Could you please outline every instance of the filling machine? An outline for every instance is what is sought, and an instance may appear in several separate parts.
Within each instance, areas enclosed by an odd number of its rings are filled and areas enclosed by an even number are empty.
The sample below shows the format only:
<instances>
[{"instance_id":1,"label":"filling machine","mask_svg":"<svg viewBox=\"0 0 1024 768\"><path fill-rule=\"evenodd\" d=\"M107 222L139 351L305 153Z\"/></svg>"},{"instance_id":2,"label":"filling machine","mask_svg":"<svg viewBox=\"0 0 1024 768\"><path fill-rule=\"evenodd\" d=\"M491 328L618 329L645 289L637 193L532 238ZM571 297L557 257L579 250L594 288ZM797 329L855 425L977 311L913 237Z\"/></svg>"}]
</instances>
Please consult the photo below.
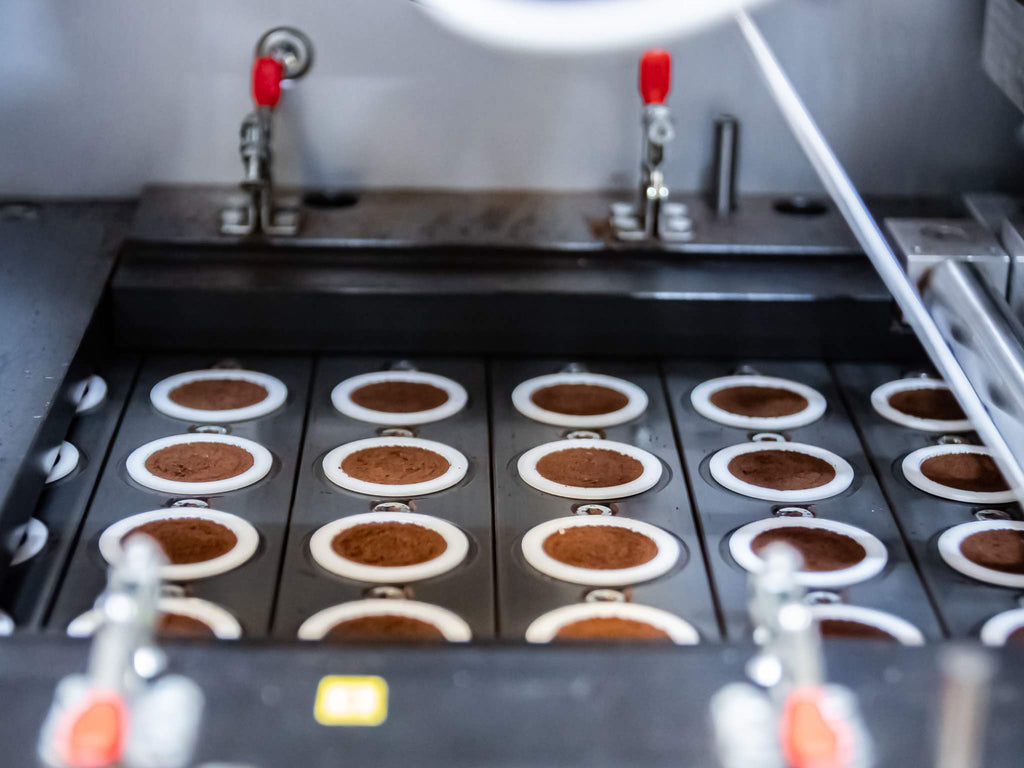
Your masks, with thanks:
<instances>
[{"instance_id":1,"label":"filling machine","mask_svg":"<svg viewBox=\"0 0 1024 768\"><path fill-rule=\"evenodd\" d=\"M0 219L7 256L4 315L7 340L0 470L0 574L5 766L554 765L763 766L1018 765L1022 742L1015 715L1024 687L1014 632L1024 636L1018 488L1022 387L1018 201L994 194L932 199L860 198L814 144L820 138L752 26L747 31L774 93L834 197L735 194L737 120L716 121L713 190L696 195L671 192L661 164L673 138L668 54L651 50L640 61L643 144L639 193L518 193L275 189L270 138L282 81L305 76L313 57L310 39L292 28L273 29L258 42L253 75L254 110L241 124L242 188L149 186L136 202L4 202ZM340 548L356 516L372 525L410 524L433 531L452 561L431 570L435 554L396 572ZM189 519L229 525L233 562L203 571L215 558L162 552L149 538L125 536L144 523ZM182 463L177 478L153 463L158 450L199 445L238 448L252 466L197 481ZM350 469L359 447L424 450L445 466L420 484L386 480L394 455L372 470ZM360 405L361 382L417 384L443 393L433 406ZM179 387L202 380L255 385L255 404L188 405ZM430 626L434 640L330 634L368 615ZM543 386L595 387L620 399L603 409L540 403ZM637 472L612 483L593 465L543 469L559 451L588 461L611 454ZM986 59L998 83L1018 42L998 23L986 39ZM956 411L942 415L899 406L899 393L946 393ZM615 566L629 533L656 552ZM551 542L578 534L583 542L575 566ZM198 621L203 637L184 637L167 615ZM994 0L989 11L1021 23L1019 7ZM757 392L797 404L761 412ZM972 557L969 536L1004 537ZM759 547L767 531L794 546ZM952 477L927 468L946 456ZM858 550L843 563L837 540ZM619 537L604 550L592 534ZM803 460L799 471L770 462Z\"/></svg>"}]
</instances>

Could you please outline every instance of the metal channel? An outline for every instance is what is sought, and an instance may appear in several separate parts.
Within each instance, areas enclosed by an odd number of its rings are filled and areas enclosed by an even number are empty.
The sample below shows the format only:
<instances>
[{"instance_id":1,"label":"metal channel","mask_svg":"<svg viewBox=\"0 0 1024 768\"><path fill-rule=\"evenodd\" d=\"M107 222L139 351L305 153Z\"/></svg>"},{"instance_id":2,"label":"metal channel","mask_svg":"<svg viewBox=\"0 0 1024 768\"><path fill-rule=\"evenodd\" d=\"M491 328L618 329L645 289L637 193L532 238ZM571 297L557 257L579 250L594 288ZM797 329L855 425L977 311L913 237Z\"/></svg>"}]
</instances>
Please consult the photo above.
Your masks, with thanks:
<instances>
[{"instance_id":1,"label":"metal channel","mask_svg":"<svg viewBox=\"0 0 1024 768\"><path fill-rule=\"evenodd\" d=\"M275 615L273 635L293 639L302 621L325 607L366 597L373 585L333 575L314 562L309 552L309 538L321 526L340 517L369 512L381 499L354 493L333 485L323 474L322 461L327 451L351 441L376 436L380 427L341 415L331 404L331 389L341 381L354 375L387 369L395 358L324 357L318 361L302 458ZM494 625L490 477L485 366L481 360L417 359L412 360L418 370L448 376L464 386L470 397L466 408L448 419L412 427L416 436L450 445L468 456L470 468L464 481L439 493L401 501L412 504L414 512L440 517L460 527L472 542L466 562L447 574L403 586L408 597L447 608L467 620L475 638L494 637Z\"/></svg>"},{"instance_id":2,"label":"metal channel","mask_svg":"<svg viewBox=\"0 0 1024 768\"><path fill-rule=\"evenodd\" d=\"M843 603L879 609L900 616L917 626L929 638L941 638L941 628L913 566L903 540L827 368L819 362L742 361L761 374L791 379L815 388L827 399L827 413L815 423L785 432L791 441L816 445L838 454L851 464L856 475L850 488L838 496L802 505L820 518L847 523L868 531L881 540L888 550L888 565L878 577L836 592ZM678 360L665 363L664 370L697 511L701 521L717 595L723 610L728 638L732 641L749 640L751 631L747 610L747 573L730 557L728 540L734 531L747 523L772 517L773 509L786 505L749 498L723 488L712 479L706 465L717 450L750 440L750 431L722 425L698 415L690 402L690 392L703 381L736 373L737 364Z\"/></svg>"},{"instance_id":3,"label":"metal channel","mask_svg":"<svg viewBox=\"0 0 1024 768\"><path fill-rule=\"evenodd\" d=\"M572 515L579 501L547 495L526 484L516 473L517 457L532 447L563 438L568 430L530 420L513 409L510 393L522 380L563 370L569 360L499 360L491 363L492 424L498 600L501 634L504 638L521 639L530 623L548 610L582 601L589 588L548 578L532 568L521 554L521 538L531 527L554 518ZM637 496L615 501L619 517L633 518L657 525L680 538L686 555L673 571L653 581L629 587L631 601L665 609L692 623L705 641L718 642L720 635L716 614L703 560L701 546L675 444L672 426L657 366L652 362L582 361L589 371L623 378L643 388L650 399L646 412L632 422L603 430L607 439L642 447L662 460L665 472L658 486Z\"/></svg>"},{"instance_id":4,"label":"metal channel","mask_svg":"<svg viewBox=\"0 0 1024 768\"><path fill-rule=\"evenodd\" d=\"M1002 611L1017 608L1024 591L984 584L960 574L946 565L939 555L936 543L939 535L950 526L975 521L974 514L981 506L945 500L918 490L905 479L901 467L903 458L913 450L935 444L941 435L921 432L890 422L876 412L870 402L871 393L877 386L904 377L908 372L891 364L839 364L834 366L836 379L842 388L852 415L857 423L882 485L918 562L922 576L950 633L955 637L975 637L984 621ZM995 505L1000 509L1020 520L1020 513L1016 505Z\"/></svg>"},{"instance_id":5,"label":"metal channel","mask_svg":"<svg viewBox=\"0 0 1024 768\"><path fill-rule=\"evenodd\" d=\"M864 203L755 24L741 8L736 13L736 19L767 82L768 87L788 124L858 241L869 257L932 361L956 395L965 412L984 442L991 450L1012 487L1024 494L1024 441L1020 437L1020 425L1005 435L1000 427L1006 428L1006 421L1001 418L998 426L992 415L1002 406L976 377L978 370L964 364L963 350L951 349L949 342L954 341L932 317ZM978 327L975 332L987 334L990 349L994 349L998 340L991 330ZM1005 352L997 358L1000 366L1011 366L1014 358ZM960 292L959 297L966 298L967 294Z\"/></svg>"},{"instance_id":6,"label":"metal channel","mask_svg":"<svg viewBox=\"0 0 1024 768\"><path fill-rule=\"evenodd\" d=\"M70 475L45 487L33 515L47 527L47 539L45 545L35 556L9 569L3 581L0 603L20 629L36 629L41 626L54 597L81 523L101 472L108 449L125 406L139 363L135 355L107 360L97 366L96 373L106 380L108 388L104 401L92 409L75 417L66 439L80 451L79 465Z\"/></svg>"},{"instance_id":7,"label":"metal channel","mask_svg":"<svg viewBox=\"0 0 1024 768\"><path fill-rule=\"evenodd\" d=\"M279 410L262 418L230 425L230 434L251 439L271 450L275 463L268 476L252 486L217 496L205 497L210 508L239 515L253 524L261 535L260 547L252 559L238 568L218 576L183 584L186 594L215 602L236 615L247 637L261 637L267 634L286 527L305 412L311 362L309 357L267 357L254 355L238 359L243 368L264 372L280 378L289 388L288 401ZM186 432L191 424L162 415L151 406L148 393L155 383L168 376L185 371L208 368L220 361L215 356L171 355L148 358L143 365L89 511L48 625L60 632L73 618L90 608L106 582L106 569L97 547L98 536L111 524L133 514L169 506L178 498L144 488L130 480L125 469L125 459L136 448L150 440Z\"/></svg>"}]
</instances>

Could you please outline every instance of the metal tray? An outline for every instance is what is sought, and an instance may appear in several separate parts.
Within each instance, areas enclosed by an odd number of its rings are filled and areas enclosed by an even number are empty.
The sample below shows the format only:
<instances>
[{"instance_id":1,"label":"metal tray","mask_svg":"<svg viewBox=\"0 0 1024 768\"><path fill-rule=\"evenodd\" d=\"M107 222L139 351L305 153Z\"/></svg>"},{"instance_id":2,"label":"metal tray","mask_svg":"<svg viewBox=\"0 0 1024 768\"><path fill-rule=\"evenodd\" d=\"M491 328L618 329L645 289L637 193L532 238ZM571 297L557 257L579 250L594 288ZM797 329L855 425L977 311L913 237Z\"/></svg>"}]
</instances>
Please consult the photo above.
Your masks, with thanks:
<instances>
[{"instance_id":1,"label":"metal tray","mask_svg":"<svg viewBox=\"0 0 1024 768\"><path fill-rule=\"evenodd\" d=\"M324 477L321 461L328 451L342 444L380 434L380 427L342 415L333 406L329 395L336 384L353 375L386 369L398 361L393 358L325 357L318 361L312 392L308 425L304 441L273 630L277 637L294 638L298 628L307 617L326 607L368 596L374 585L336 576L314 563L307 542L314 531L333 519L371 511L380 500L337 487ZM413 505L413 511L442 518L460 527L470 539L470 551L464 564L441 576L403 586L407 597L448 608L468 622L475 638L493 637L494 625L490 477L485 366L482 361L450 359L418 359L413 361L417 369L446 376L464 385L470 398L464 410L447 419L410 428L416 436L452 445L469 459L469 470L463 481L447 490L413 499L399 499Z\"/></svg>"},{"instance_id":2,"label":"metal tray","mask_svg":"<svg viewBox=\"0 0 1024 768\"><path fill-rule=\"evenodd\" d=\"M236 361L242 367L275 375L289 387L287 404L263 418L227 425L230 434L249 438L268 448L275 458L269 475L252 486L220 495L202 498L212 509L236 514L251 522L262 536L258 551L247 563L225 574L184 584L185 593L215 602L233 613L242 625L246 637L261 637L268 631L292 495L296 458L301 442L311 366L309 357L265 357L253 355ZM111 523L137 513L172 505L182 499L142 487L130 480L125 469L125 459L137 447L159 437L184 433L193 425L162 415L150 404L149 393L154 384L171 374L213 366L221 360L215 356L168 355L152 357L144 362L89 510L48 625L62 631L72 619L90 607L105 585L106 569L97 547L98 537Z\"/></svg>"},{"instance_id":3,"label":"metal tray","mask_svg":"<svg viewBox=\"0 0 1024 768\"><path fill-rule=\"evenodd\" d=\"M821 363L741 361L735 363L674 360L664 363L665 377L696 507L705 539L715 587L724 615L729 640L749 639L751 628L747 612L747 573L732 558L727 547L730 534L747 523L772 516L774 509L787 505L749 498L721 487L711 477L706 466L711 455L719 449L751 439L747 430L720 425L696 413L689 398L693 388L704 380L734 374L742 362L748 362L748 370L801 382L818 390L827 399L827 411L819 421L784 433L793 441L821 446L845 458L856 472L851 487L838 496L800 506L808 508L818 517L849 523L873 534L885 544L889 558L886 568L878 577L836 592L843 602L887 611L914 623L928 639L941 637L941 627L916 574L905 545L826 366Z\"/></svg>"},{"instance_id":4,"label":"metal tray","mask_svg":"<svg viewBox=\"0 0 1024 768\"><path fill-rule=\"evenodd\" d=\"M577 500L556 497L541 492L526 484L516 473L518 455L535 446L563 438L569 430L533 421L515 411L510 396L516 385L526 379L563 370L568 360L518 360L496 360L491 366L495 531L500 635L505 638L522 638L531 621L553 608L582 601L591 588L554 580L533 569L521 555L521 537L532 527L549 519L572 515ZM646 412L631 422L603 430L607 439L627 443L648 450L663 461L664 475L658 485L643 494L615 501L619 515L655 524L677 536L685 550L675 568L660 578L630 587L631 601L669 610L693 624L704 640L717 641L721 635L706 571L703 553L678 456L670 418L657 366L654 362L581 361L587 370L628 380L644 389L650 399Z\"/></svg>"}]
</instances>

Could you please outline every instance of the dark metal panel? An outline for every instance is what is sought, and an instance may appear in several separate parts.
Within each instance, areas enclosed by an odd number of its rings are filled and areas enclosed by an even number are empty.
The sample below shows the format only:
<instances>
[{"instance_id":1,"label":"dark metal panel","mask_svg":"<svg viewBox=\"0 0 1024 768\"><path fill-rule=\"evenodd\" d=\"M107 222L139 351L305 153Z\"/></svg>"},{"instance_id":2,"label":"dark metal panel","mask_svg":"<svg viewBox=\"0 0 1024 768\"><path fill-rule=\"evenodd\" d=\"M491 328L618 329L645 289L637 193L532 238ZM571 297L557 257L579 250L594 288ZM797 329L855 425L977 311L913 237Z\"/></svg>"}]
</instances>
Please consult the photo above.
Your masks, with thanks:
<instances>
[{"instance_id":1,"label":"dark metal panel","mask_svg":"<svg viewBox=\"0 0 1024 768\"><path fill-rule=\"evenodd\" d=\"M839 364L834 367L835 375L862 436L884 490L917 560L923 578L951 635L955 637L976 637L983 622L997 613L1019 607L1018 601L1024 594L1021 590L985 584L958 573L945 564L937 550L938 535L951 526L976 520L973 513L983 507L938 498L915 488L902 475L902 460L911 451L934 444L940 435L921 432L889 422L876 412L870 402L870 394L877 386L904 376L908 370L895 365L877 364L863 365ZM984 508L1004 509L1017 519L1022 516L1017 505L984 505Z\"/></svg>"},{"instance_id":2,"label":"dark metal panel","mask_svg":"<svg viewBox=\"0 0 1024 768\"><path fill-rule=\"evenodd\" d=\"M41 461L46 452L61 442L75 411L67 396L68 389L90 372L88 359L75 358L93 318L114 262L114 250L103 237L115 229L129 207L117 204L41 205L0 205L0 457L0 540L8 542L12 529L26 521L41 491L46 473ZM0 550L0 579L9 561L10 551Z\"/></svg>"},{"instance_id":3,"label":"dark metal panel","mask_svg":"<svg viewBox=\"0 0 1024 768\"><path fill-rule=\"evenodd\" d=\"M268 631L287 525L306 408L311 362L307 357L273 357L253 355L239 358L240 365L279 377L289 388L288 400L282 408L266 417L230 425L230 433L254 440L272 451L275 463L267 477L248 488L206 498L212 509L237 514L252 523L261 535L260 548L250 561L228 573L184 584L187 594L215 601L236 615L247 636L264 636ZM48 625L61 631L71 619L90 607L105 585L105 564L96 546L99 535L113 522L137 513L170 505L178 498L144 488L130 480L125 469L125 459L137 447L159 437L184 433L190 425L158 413L149 402L149 391L156 382L175 373L209 367L220 359L209 355L155 356L144 362L89 511Z\"/></svg>"},{"instance_id":4,"label":"dark metal panel","mask_svg":"<svg viewBox=\"0 0 1024 768\"><path fill-rule=\"evenodd\" d=\"M521 555L521 537L532 527L550 519L572 515L575 500L547 495L527 485L517 474L516 461L523 452L538 445L563 438L569 430L532 421L514 410L510 393L522 380L562 370L567 360L495 360L491 366L492 420L492 451L494 472L495 530L500 636L521 639L529 623L546 611L582 600L589 588L554 580L534 570ZM655 362L583 361L591 371L623 378L643 388L649 397L648 411L629 423L604 429L607 439L627 443L648 450L663 461L664 475L657 486L643 494L616 501L619 516L641 520L663 528L682 540L684 552L676 568L656 580L631 587L633 601L665 609L691 622L705 640L718 640L719 629L699 539L681 467L660 377Z\"/></svg>"},{"instance_id":5,"label":"dark metal panel","mask_svg":"<svg viewBox=\"0 0 1024 768\"><path fill-rule=\"evenodd\" d=\"M621 243L612 238L607 222L611 202L631 198L636 190L587 192L407 190L363 190L335 196L335 205L323 197L305 195L302 226L297 237L269 239L281 245L354 248L367 247L401 248L405 247L546 248L583 254L608 249L629 253L651 248L650 244ZM731 216L718 218L699 193L676 193L672 200L686 204L695 229L693 242L658 244L655 249L673 253L851 255L861 251L838 212L825 198L809 213L800 214L800 208L784 205L789 196L744 196ZM196 245L246 242L220 233L218 212L239 196L237 187L153 185L144 190L131 236L138 240ZM299 205L299 192L280 190L282 199L293 199Z\"/></svg>"},{"instance_id":6,"label":"dark metal panel","mask_svg":"<svg viewBox=\"0 0 1024 768\"><path fill-rule=\"evenodd\" d=\"M404 768L408 765L459 768L540 766L710 768L716 764L708 722L708 700L723 684L744 679L743 665L755 649L714 647L618 649L496 646L381 649L316 645L255 645L244 642L218 645L184 644L168 646L171 671L189 675L202 686L207 699L195 763L220 762L266 768L301 764L305 768L336 768L339 764ZM855 689L879 766L917 766L929 763L941 689L934 649L893 647L885 644L835 642L825 649L832 678ZM86 668L86 644L35 638L0 643L6 700L11 702L0 721L0 740L5 746L5 768L37 768L36 739L59 676ZM312 716L318 680L330 674L381 675L389 686L388 718L380 727L320 727ZM1009 649L999 652L1001 668L994 681L984 764L990 768L1017 768L1024 742L1018 716L1024 679L1020 653Z\"/></svg>"},{"instance_id":7,"label":"dark metal panel","mask_svg":"<svg viewBox=\"0 0 1024 768\"><path fill-rule=\"evenodd\" d=\"M106 380L108 388L106 399L94 409L76 416L66 438L80 450L80 466L67 477L45 488L33 516L47 526L48 538L44 548L31 559L9 569L0 591L0 604L13 618L17 627L35 629L41 626L53 601L88 505L107 457L107 452L125 407L139 363L135 356L123 356L99 362L95 371Z\"/></svg>"},{"instance_id":8,"label":"dark metal panel","mask_svg":"<svg viewBox=\"0 0 1024 768\"><path fill-rule=\"evenodd\" d=\"M322 462L325 453L342 444L377 435L380 428L343 415L334 408L330 396L333 387L349 376L386 369L395 358L320 358L311 395L311 403L274 622L274 636L293 639L300 624L312 614L331 605L362 598L373 585L335 576L314 563L307 542L316 529L334 519L370 511L380 499L358 494L335 486L323 475ZM494 636L491 497L485 368L482 360L418 358L412 360L418 369L450 377L465 386L470 398L465 409L446 420L415 426L414 435L456 447L468 458L470 467L464 480L452 488L410 500L417 512L445 519L461 528L470 540L470 552L465 562L448 574L406 585L412 598L446 607L467 620L476 639ZM407 324L413 316L402 310Z\"/></svg>"},{"instance_id":9,"label":"dark metal panel","mask_svg":"<svg viewBox=\"0 0 1024 768\"><path fill-rule=\"evenodd\" d=\"M889 560L884 572L872 580L841 590L844 602L876 608L901 616L920 628L927 638L941 638L941 628L913 566L903 540L829 372L822 363L745 361L761 373L795 380L817 389L827 399L827 413L816 423L786 431L791 440L827 448L847 460L855 470L854 482L846 492L825 500L796 506L810 507L818 517L848 523L864 529L878 537L887 547ZM727 540L733 531L750 522L771 516L773 508L785 505L745 497L721 487L711 478L707 465L711 455L719 449L749 440L750 432L718 424L696 413L690 401L691 389L705 380L734 373L738 364L675 360L665 363L667 385L696 507L701 522L716 590L725 616L727 636L734 641L749 638L751 628L747 612L747 574L730 556Z\"/></svg>"},{"instance_id":10,"label":"dark metal panel","mask_svg":"<svg viewBox=\"0 0 1024 768\"><path fill-rule=\"evenodd\" d=\"M846 358L907 357L917 349L912 334L894 332L890 298L863 259L760 259L697 257L667 261L644 255L597 255L580 258L544 252L511 253L493 250L293 250L286 255L253 246L239 249L132 249L116 274L111 292L117 343L140 348L236 348L325 350L373 353L383 349L435 354L515 354L672 355L685 348L690 354L717 355L725 348L737 354ZM173 322L155 318L148 308L163 305ZM385 302L402 302L403 313L378 311ZM414 328L404 319L411 314L421 319ZM600 307L596 312L579 312L581 305ZM276 311L265 311L270 295ZM360 334L345 331L355 324ZM859 323L848 322L854 312Z\"/></svg>"}]
</instances>

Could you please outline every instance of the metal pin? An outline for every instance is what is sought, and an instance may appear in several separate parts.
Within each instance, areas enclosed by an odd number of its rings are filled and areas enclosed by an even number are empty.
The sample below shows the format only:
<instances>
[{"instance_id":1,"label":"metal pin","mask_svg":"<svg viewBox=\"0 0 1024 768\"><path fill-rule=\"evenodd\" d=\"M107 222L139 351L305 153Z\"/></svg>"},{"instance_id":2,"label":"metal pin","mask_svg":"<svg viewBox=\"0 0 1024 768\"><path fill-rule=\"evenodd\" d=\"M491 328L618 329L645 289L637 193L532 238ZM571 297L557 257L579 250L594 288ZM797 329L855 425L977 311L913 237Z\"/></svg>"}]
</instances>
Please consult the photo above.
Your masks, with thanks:
<instances>
[{"instance_id":1,"label":"metal pin","mask_svg":"<svg viewBox=\"0 0 1024 768\"><path fill-rule=\"evenodd\" d=\"M734 116L723 114L714 119L714 156L712 186L712 206L717 216L728 216L736 207L736 175L739 134L739 120Z\"/></svg>"}]
</instances>

